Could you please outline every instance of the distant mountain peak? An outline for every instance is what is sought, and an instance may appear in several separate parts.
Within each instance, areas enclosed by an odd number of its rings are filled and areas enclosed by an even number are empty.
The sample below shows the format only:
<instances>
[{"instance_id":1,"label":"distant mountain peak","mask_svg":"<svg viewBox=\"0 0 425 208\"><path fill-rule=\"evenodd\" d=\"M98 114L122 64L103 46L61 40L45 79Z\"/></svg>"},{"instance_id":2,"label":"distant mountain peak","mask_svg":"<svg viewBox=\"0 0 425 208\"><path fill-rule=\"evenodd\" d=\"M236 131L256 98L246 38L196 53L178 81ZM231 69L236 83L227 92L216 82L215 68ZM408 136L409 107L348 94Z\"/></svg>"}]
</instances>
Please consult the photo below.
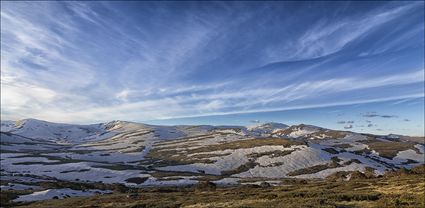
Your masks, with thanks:
<instances>
[{"instance_id":1,"label":"distant mountain peak","mask_svg":"<svg viewBox=\"0 0 425 208\"><path fill-rule=\"evenodd\" d=\"M250 129L261 128L286 128L290 126L287 125L282 123L274 122L267 122L266 123L262 123L255 125L246 127Z\"/></svg>"},{"instance_id":2,"label":"distant mountain peak","mask_svg":"<svg viewBox=\"0 0 425 208\"><path fill-rule=\"evenodd\" d=\"M251 132L255 135L265 135L270 134L274 132L288 128L288 125L286 125L281 123L271 122L267 122L269 123L264 123L253 126L247 127L247 130Z\"/></svg>"}]
</instances>

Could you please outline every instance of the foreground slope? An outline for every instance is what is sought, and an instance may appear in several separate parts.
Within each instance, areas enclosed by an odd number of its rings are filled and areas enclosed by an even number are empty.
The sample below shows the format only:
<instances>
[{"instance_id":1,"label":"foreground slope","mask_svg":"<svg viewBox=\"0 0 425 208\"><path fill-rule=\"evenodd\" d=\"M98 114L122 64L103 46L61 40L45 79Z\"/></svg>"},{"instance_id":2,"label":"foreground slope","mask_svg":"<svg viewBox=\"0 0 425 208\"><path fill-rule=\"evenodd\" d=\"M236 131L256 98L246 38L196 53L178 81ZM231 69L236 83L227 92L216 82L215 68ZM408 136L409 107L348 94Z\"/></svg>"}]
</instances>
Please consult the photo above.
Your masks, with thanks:
<instances>
[{"instance_id":1,"label":"foreground slope","mask_svg":"<svg viewBox=\"0 0 425 208\"><path fill-rule=\"evenodd\" d=\"M60 200L50 200L31 203L9 203L4 205L20 206L33 208L44 207L149 207L184 207L188 208L205 207L286 207L290 208L301 207L327 207L331 208L338 207L356 208L373 207L379 208L384 207L411 207L416 208L425 206L425 183L423 179L424 167L406 173L398 171L390 172L381 177L357 177L347 181L335 179L317 180L283 179L281 186L253 185L245 185L229 187L219 187L200 185L193 187L171 187L135 189L126 191L131 193L114 192L114 194L67 198ZM86 195L91 194L86 191Z\"/></svg>"}]
</instances>

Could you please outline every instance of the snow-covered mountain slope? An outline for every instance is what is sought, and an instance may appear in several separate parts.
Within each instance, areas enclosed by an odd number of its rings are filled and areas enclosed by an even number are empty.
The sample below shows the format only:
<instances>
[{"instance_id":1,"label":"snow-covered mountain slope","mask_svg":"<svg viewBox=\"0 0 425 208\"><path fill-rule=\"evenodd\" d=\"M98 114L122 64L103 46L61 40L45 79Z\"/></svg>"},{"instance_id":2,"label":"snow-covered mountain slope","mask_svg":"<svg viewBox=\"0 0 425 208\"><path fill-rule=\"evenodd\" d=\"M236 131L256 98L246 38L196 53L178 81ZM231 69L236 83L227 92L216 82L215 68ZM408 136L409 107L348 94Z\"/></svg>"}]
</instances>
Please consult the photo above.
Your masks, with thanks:
<instances>
[{"instance_id":1,"label":"snow-covered mountain slope","mask_svg":"<svg viewBox=\"0 0 425 208\"><path fill-rule=\"evenodd\" d=\"M2 122L1 143L1 179L3 184L20 184L24 179L26 185L37 185L37 180L59 180L86 183L90 182L119 183L129 186L185 185L208 179L219 183L242 183L246 180L290 178L324 178L339 172L368 171L378 175L390 170L402 168L410 168L424 163L424 143L404 136L381 136L342 131L337 131L304 124L292 126L275 123L268 123L250 127L232 126L159 126L120 121L89 125L59 124L31 119L14 122Z\"/></svg>"},{"instance_id":2,"label":"snow-covered mountain slope","mask_svg":"<svg viewBox=\"0 0 425 208\"><path fill-rule=\"evenodd\" d=\"M257 135L259 136L263 135L266 136L276 132L281 131L289 127L290 126L281 123L277 123L271 122L270 123L266 123L258 125L248 127L247 130L251 132L253 135Z\"/></svg>"},{"instance_id":3,"label":"snow-covered mountain slope","mask_svg":"<svg viewBox=\"0 0 425 208\"><path fill-rule=\"evenodd\" d=\"M1 121L0 126L0 131L3 132L7 132L15 128L15 123L17 122L6 120L5 121Z\"/></svg>"},{"instance_id":4,"label":"snow-covered mountain slope","mask_svg":"<svg viewBox=\"0 0 425 208\"><path fill-rule=\"evenodd\" d=\"M64 124L54 123L33 119L25 119L14 122L2 122L2 127L1 131L11 133L29 138L36 139L40 139L52 141L60 143L79 143L97 139L100 140L104 138L107 138L113 135L113 132L107 130L105 124L80 125Z\"/></svg>"},{"instance_id":5,"label":"snow-covered mountain slope","mask_svg":"<svg viewBox=\"0 0 425 208\"><path fill-rule=\"evenodd\" d=\"M319 137L320 139L321 133L324 133L328 130L319 127L310 125L300 124L301 125L297 125L291 126L287 128L274 131L273 134L277 136L285 136L291 138L299 138L310 137L315 138ZM323 134L323 138L329 138L324 135Z\"/></svg>"}]
</instances>

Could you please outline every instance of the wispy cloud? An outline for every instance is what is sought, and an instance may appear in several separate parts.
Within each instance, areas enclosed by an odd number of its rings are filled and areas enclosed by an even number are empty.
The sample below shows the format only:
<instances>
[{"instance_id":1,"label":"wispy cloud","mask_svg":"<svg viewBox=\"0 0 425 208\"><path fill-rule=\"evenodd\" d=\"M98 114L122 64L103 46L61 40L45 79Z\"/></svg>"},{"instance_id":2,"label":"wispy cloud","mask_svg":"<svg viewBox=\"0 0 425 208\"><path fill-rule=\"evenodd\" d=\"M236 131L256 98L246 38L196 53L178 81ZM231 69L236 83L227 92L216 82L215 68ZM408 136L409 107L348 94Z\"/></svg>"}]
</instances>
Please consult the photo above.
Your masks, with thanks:
<instances>
[{"instance_id":1,"label":"wispy cloud","mask_svg":"<svg viewBox=\"0 0 425 208\"><path fill-rule=\"evenodd\" d=\"M397 104L403 104L399 99L424 98L424 90L417 87L424 83L424 71L421 60L406 60L399 57L394 58L391 53L400 49L398 45L400 41L388 36L390 44L385 47L370 47L368 40L375 30L383 28L393 21L402 22L405 15L413 11L417 13L418 4L384 4L368 9L366 13L330 18L314 18L330 11L319 11L314 15L301 14L299 19L287 18L293 14L285 2L245 4L241 3L208 3L204 5L192 2L185 2L179 7L170 2L150 2L134 3L132 8L120 2L2 2L1 24L1 113L3 119L16 119L31 117L55 121L78 122L102 121L116 119L140 121L158 119L302 109L396 100ZM409 30L397 32L409 46L417 42L408 38L421 32L421 28L416 27ZM382 63L381 59L375 59L372 55L381 54L387 59L398 63L391 65ZM354 51L348 50L346 46L356 43L360 49ZM362 57L351 55L365 52ZM368 65L368 71L358 68Z\"/></svg>"},{"instance_id":2,"label":"wispy cloud","mask_svg":"<svg viewBox=\"0 0 425 208\"><path fill-rule=\"evenodd\" d=\"M376 112L367 112L362 115L364 117L368 117L372 118L374 117L389 118L396 118L399 116L393 115L385 115L379 114Z\"/></svg>"},{"instance_id":3,"label":"wispy cloud","mask_svg":"<svg viewBox=\"0 0 425 208\"><path fill-rule=\"evenodd\" d=\"M375 9L361 16L349 17L345 17L336 21L332 21L326 18L316 20L313 26L302 35L299 38L294 46L295 51L290 54L286 54L286 59L293 60L312 59L332 54L341 50L349 44L357 40L361 37L369 33L388 22L408 13L412 9L420 7L420 3L414 3L392 8L391 6ZM380 49L380 51L384 51L387 49ZM409 38L407 34L404 38ZM377 51L372 54L378 53ZM364 56L367 53L363 53Z\"/></svg>"},{"instance_id":4,"label":"wispy cloud","mask_svg":"<svg viewBox=\"0 0 425 208\"><path fill-rule=\"evenodd\" d=\"M348 124L344 126L344 129L352 129L353 127L353 125L349 124Z\"/></svg>"}]
</instances>

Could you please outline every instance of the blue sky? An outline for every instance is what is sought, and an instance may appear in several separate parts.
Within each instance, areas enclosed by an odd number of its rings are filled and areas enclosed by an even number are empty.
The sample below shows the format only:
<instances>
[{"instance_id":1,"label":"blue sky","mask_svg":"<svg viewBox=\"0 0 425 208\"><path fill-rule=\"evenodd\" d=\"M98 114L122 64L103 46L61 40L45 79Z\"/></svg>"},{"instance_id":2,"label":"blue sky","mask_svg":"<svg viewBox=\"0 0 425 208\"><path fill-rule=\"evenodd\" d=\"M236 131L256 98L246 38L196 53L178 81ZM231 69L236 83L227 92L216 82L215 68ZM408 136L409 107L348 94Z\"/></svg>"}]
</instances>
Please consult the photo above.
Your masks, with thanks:
<instances>
[{"instance_id":1,"label":"blue sky","mask_svg":"<svg viewBox=\"0 0 425 208\"><path fill-rule=\"evenodd\" d=\"M1 2L1 118L11 120L29 117L60 122L82 123L101 122L115 119L164 124L250 124L257 120L261 122L276 121L292 124L308 123L326 127L377 133L400 133L414 135L424 135L424 2L168 2L72 2Z\"/></svg>"}]
</instances>

